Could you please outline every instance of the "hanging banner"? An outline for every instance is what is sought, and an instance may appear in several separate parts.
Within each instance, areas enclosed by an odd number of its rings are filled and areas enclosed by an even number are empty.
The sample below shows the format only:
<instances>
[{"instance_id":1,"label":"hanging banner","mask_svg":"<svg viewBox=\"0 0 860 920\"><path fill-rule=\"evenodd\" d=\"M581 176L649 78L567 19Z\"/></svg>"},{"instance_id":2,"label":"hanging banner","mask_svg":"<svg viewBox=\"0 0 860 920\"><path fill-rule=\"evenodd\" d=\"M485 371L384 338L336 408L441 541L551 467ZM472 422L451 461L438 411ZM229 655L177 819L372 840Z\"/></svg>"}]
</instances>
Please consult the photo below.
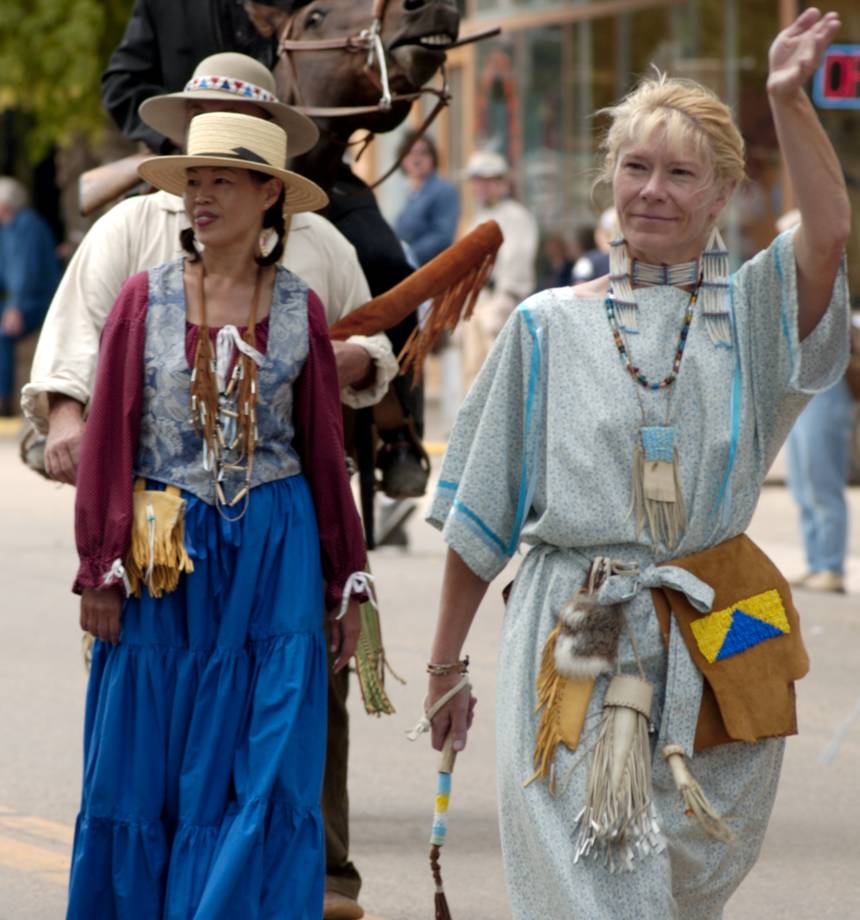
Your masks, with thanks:
<instances>
[{"instance_id":1,"label":"hanging banner","mask_svg":"<svg viewBox=\"0 0 860 920\"><path fill-rule=\"evenodd\" d=\"M813 98L816 105L822 108L849 108L860 109L860 44L838 44L830 47L821 66L815 74L813 85Z\"/></svg>"}]
</instances>

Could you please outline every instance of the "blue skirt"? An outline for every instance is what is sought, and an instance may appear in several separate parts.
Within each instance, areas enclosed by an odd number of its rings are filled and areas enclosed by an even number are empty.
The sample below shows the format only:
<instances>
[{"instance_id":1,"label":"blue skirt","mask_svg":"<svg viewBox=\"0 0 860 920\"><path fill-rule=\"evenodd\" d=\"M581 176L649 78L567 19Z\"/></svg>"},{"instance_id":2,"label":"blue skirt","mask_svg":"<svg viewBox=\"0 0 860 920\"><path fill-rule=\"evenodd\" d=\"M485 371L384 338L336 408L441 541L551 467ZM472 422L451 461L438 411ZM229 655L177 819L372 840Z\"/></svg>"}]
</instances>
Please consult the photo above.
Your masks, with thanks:
<instances>
[{"instance_id":1,"label":"blue skirt","mask_svg":"<svg viewBox=\"0 0 860 920\"><path fill-rule=\"evenodd\" d=\"M320 801L326 740L327 670L323 623L323 587L315 511L305 479L298 475L254 488L246 515L237 523L225 522L214 508L186 494L186 543L196 569L169 595L126 600L119 646L95 642L85 717L83 795L75 832L67 916L76 920L228 920L319 920L322 914L325 861Z\"/></svg>"}]
</instances>

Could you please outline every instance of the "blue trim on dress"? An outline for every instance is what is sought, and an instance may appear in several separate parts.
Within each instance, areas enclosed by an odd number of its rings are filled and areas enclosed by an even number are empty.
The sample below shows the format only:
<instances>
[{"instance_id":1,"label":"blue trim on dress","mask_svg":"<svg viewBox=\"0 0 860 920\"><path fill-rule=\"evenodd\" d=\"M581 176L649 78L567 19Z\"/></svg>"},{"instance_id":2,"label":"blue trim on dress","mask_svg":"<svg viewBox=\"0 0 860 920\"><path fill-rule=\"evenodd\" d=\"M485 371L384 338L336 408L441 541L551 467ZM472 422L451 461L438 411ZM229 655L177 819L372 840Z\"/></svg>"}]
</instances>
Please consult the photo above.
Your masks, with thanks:
<instances>
[{"instance_id":1,"label":"blue trim on dress","mask_svg":"<svg viewBox=\"0 0 860 920\"><path fill-rule=\"evenodd\" d=\"M540 341L542 329L534 320L528 308L522 305L516 309L523 317L532 339L532 347L524 425L524 446L520 485L516 513L510 542L507 551L508 556L513 556L519 542L519 535L533 498L536 482L534 475L534 459L532 455L536 446L531 429L534 420L540 413L535 411L542 403L542 391L539 387L541 364L541 345Z\"/></svg>"},{"instance_id":2,"label":"blue trim on dress","mask_svg":"<svg viewBox=\"0 0 860 920\"><path fill-rule=\"evenodd\" d=\"M504 555L512 555L507 550L505 545L499 536L494 533L480 517L460 500L455 498L453 504L453 509L462 514L477 528L476 532L485 539L494 550L499 551Z\"/></svg>"},{"instance_id":3,"label":"blue trim on dress","mask_svg":"<svg viewBox=\"0 0 860 920\"><path fill-rule=\"evenodd\" d=\"M721 520L727 524L731 507L731 492L729 488L730 480L736 458L741 424L742 383L740 346L738 341L735 317L734 295L735 287L735 273L729 277L729 315L732 331L732 337L734 345L735 363L733 376L730 409L731 423L731 436L726 470L713 509L715 515L722 509Z\"/></svg>"},{"instance_id":4,"label":"blue trim on dress","mask_svg":"<svg viewBox=\"0 0 860 920\"><path fill-rule=\"evenodd\" d=\"M531 430L536 418L540 418L540 407L543 401L543 392L540 386L542 327L534 321L527 308L522 305L516 309L522 314L532 339L532 347L524 423L524 450L516 512L510 540L507 544L487 525L481 517L459 499L455 497L452 504L452 510L463 515L466 523L493 551L511 558L516 551L519 541L519 535L532 501L536 485L535 468L533 453L537 446ZM439 480L436 488L456 492L460 484L450 480Z\"/></svg>"},{"instance_id":5,"label":"blue trim on dress","mask_svg":"<svg viewBox=\"0 0 860 920\"><path fill-rule=\"evenodd\" d=\"M773 245L774 253L774 265L779 279L780 297L780 318L782 331L788 347L789 369L789 381L793 378L794 372L795 358L785 294L785 277L783 269L781 253L781 242L784 236L792 230L788 230L778 236Z\"/></svg>"}]
</instances>

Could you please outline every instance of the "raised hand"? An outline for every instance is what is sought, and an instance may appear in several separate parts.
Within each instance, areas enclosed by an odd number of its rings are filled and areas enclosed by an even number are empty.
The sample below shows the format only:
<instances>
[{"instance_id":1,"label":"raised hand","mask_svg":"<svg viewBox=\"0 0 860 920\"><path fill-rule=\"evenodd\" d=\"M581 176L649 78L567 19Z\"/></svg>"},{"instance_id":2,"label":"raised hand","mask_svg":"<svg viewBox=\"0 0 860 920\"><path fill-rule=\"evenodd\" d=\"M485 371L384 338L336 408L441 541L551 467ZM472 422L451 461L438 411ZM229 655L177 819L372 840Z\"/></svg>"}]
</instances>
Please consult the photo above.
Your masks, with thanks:
<instances>
[{"instance_id":1,"label":"raised hand","mask_svg":"<svg viewBox=\"0 0 860 920\"><path fill-rule=\"evenodd\" d=\"M817 8L808 8L791 25L778 34L769 51L769 74L767 82L768 93L773 97L789 97L801 90L821 63L825 52L841 25L838 13L830 12L823 15Z\"/></svg>"}]
</instances>

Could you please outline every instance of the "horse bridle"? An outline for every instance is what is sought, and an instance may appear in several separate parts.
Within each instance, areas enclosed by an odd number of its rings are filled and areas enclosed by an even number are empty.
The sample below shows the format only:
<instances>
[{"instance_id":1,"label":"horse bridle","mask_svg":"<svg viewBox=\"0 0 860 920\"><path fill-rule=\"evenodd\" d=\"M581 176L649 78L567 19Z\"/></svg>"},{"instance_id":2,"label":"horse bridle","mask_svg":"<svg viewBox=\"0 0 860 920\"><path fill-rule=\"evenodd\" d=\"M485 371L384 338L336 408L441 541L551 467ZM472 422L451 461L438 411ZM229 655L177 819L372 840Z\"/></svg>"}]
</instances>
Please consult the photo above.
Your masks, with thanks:
<instances>
[{"instance_id":1,"label":"horse bridle","mask_svg":"<svg viewBox=\"0 0 860 920\"><path fill-rule=\"evenodd\" d=\"M329 39L296 40L291 38L296 12L287 18L278 45L278 57L285 59L298 99L297 110L311 117L339 117L389 111L394 103L404 101L412 102L425 93L445 98L445 105L450 98L443 68L443 86L441 90L431 87L422 87L413 93L395 94L391 93L385 50L381 37L382 25L389 0L374 0L370 26L353 35ZM291 56L291 52L327 51L342 50L352 53L366 52L365 70L380 92L380 99L377 105L321 107L305 106L302 101L296 71ZM375 62L378 66L378 77L374 69Z\"/></svg>"},{"instance_id":2,"label":"horse bridle","mask_svg":"<svg viewBox=\"0 0 860 920\"><path fill-rule=\"evenodd\" d=\"M391 93L385 50L381 35L388 0L374 0L371 15L371 24L356 34L332 39L298 40L291 38L296 13L291 14L286 21L279 40L277 54L285 62L295 91L297 103L293 107L307 116L321 118L350 116L390 111L394 103L401 102L411 103L425 95L436 97L435 105L415 133L415 140L421 137L444 108L450 104L451 98L444 62L440 68L443 82L441 88L424 86L411 93ZM364 71L380 92L380 99L375 105L318 107L305 105L301 97L298 78L291 52L342 50L351 53L367 53ZM459 45L489 37L498 33L500 29L488 29L446 46L446 50ZM405 151L394 165L370 187L374 188L397 170L406 154ZM364 145L372 138L372 131ZM378 66L378 76L373 65Z\"/></svg>"}]
</instances>

